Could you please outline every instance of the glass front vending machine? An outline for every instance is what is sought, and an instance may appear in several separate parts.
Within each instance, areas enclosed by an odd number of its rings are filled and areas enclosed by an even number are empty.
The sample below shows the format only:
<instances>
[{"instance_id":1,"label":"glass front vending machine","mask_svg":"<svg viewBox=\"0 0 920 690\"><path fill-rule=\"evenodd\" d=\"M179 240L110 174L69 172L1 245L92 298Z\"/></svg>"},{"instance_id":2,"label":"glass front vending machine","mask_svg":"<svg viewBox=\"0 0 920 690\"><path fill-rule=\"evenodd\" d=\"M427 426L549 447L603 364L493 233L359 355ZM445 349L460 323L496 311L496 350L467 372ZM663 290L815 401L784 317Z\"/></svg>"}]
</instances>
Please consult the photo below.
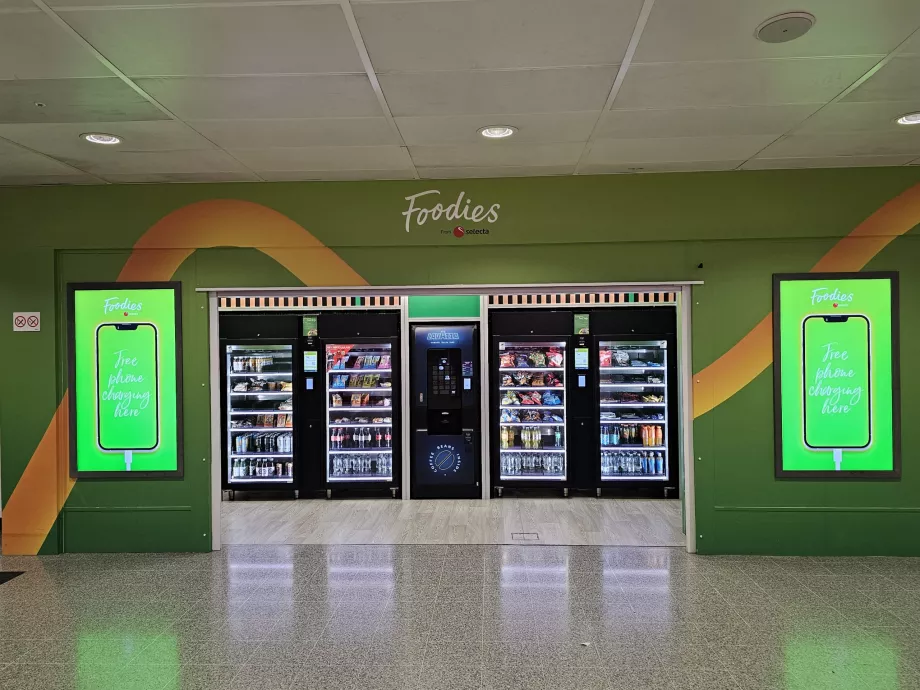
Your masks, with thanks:
<instances>
[{"instance_id":1,"label":"glass front vending machine","mask_svg":"<svg viewBox=\"0 0 920 690\"><path fill-rule=\"evenodd\" d=\"M598 360L599 458L599 480L597 495L614 484L646 489L654 493L661 489L665 496L676 489L676 396L675 373L676 357L674 345L669 339L647 340L599 336L595 341Z\"/></svg>"},{"instance_id":2,"label":"glass front vending machine","mask_svg":"<svg viewBox=\"0 0 920 690\"><path fill-rule=\"evenodd\" d=\"M398 341L352 339L348 342L323 341L326 431L325 478L328 497L334 489L346 487L357 488L388 487L395 498L399 485L399 397L398 392L399 376Z\"/></svg>"},{"instance_id":3,"label":"glass front vending machine","mask_svg":"<svg viewBox=\"0 0 920 690\"><path fill-rule=\"evenodd\" d=\"M223 489L232 493L237 490L297 492L297 469L295 465L294 428L295 424L294 393L295 376L293 364L294 344L275 341L252 343L236 343L223 341L222 346L224 355L222 364L223 382L222 396L224 404Z\"/></svg>"},{"instance_id":4,"label":"glass front vending machine","mask_svg":"<svg viewBox=\"0 0 920 690\"><path fill-rule=\"evenodd\" d=\"M507 488L537 488L558 487L568 494L568 466L566 434L567 339L542 336L494 336L491 357L493 363L492 380L493 428L493 483L498 496Z\"/></svg>"}]
</instances>

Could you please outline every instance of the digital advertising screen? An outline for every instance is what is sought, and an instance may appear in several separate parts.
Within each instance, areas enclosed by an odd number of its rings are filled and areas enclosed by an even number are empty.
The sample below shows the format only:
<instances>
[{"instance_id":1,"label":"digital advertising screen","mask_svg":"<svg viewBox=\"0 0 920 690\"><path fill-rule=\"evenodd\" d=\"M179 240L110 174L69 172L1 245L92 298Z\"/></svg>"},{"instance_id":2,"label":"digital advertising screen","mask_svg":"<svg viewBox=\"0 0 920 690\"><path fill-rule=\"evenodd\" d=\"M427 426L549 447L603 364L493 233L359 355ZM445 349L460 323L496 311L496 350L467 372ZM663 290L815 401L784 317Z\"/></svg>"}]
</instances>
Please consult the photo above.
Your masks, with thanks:
<instances>
[{"instance_id":1,"label":"digital advertising screen","mask_svg":"<svg viewBox=\"0 0 920 690\"><path fill-rule=\"evenodd\" d=\"M900 435L898 309L898 277L896 273L852 273L775 275L773 283L775 464L778 477L859 477L896 478L900 476Z\"/></svg>"},{"instance_id":2,"label":"digital advertising screen","mask_svg":"<svg viewBox=\"0 0 920 690\"><path fill-rule=\"evenodd\" d=\"M180 283L142 283L72 284L68 286L68 337L70 408L71 477L126 477L181 476L183 471L181 409L181 306Z\"/></svg>"}]
</instances>

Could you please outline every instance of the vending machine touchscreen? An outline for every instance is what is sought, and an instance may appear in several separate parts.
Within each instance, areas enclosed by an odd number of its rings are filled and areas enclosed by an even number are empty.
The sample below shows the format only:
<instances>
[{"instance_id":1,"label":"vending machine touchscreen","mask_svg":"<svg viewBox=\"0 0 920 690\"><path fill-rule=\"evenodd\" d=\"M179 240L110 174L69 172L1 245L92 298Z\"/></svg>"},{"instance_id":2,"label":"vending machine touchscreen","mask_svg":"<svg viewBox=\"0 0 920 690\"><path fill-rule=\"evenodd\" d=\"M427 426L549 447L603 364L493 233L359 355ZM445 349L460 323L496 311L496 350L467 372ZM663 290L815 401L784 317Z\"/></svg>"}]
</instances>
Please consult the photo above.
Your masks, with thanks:
<instances>
[{"instance_id":1,"label":"vending machine touchscreen","mask_svg":"<svg viewBox=\"0 0 920 690\"><path fill-rule=\"evenodd\" d=\"M460 412L462 405L462 398L459 377L461 357L460 348L439 349L427 350L428 428L429 435L448 434L459 434L462 430L462 422Z\"/></svg>"}]
</instances>

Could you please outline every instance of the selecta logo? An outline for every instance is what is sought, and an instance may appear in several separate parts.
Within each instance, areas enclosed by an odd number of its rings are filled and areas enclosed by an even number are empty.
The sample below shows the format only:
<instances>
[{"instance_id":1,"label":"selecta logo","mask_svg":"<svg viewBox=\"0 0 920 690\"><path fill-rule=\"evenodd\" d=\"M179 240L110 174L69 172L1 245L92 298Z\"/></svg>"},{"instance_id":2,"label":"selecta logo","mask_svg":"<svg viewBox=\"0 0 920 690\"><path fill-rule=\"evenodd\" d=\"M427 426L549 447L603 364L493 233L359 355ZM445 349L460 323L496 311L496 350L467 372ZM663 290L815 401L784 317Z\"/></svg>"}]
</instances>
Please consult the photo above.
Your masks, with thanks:
<instances>
[{"instance_id":1,"label":"selecta logo","mask_svg":"<svg viewBox=\"0 0 920 690\"><path fill-rule=\"evenodd\" d=\"M854 298L853 293L844 293L836 288L832 290L826 287L820 287L812 290L811 297L811 304L816 305L828 302L832 302L832 307L836 309L842 304L848 307Z\"/></svg>"},{"instance_id":2,"label":"selecta logo","mask_svg":"<svg viewBox=\"0 0 920 690\"><path fill-rule=\"evenodd\" d=\"M123 316L137 316L144 306L141 302L134 303L128 299L123 299L119 297L111 297L105 299L104 305L104 313L109 314L115 311L122 311Z\"/></svg>"},{"instance_id":3,"label":"selecta logo","mask_svg":"<svg viewBox=\"0 0 920 690\"><path fill-rule=\"evenodd\" d=\"M440 202L426 208L422 204L423 198L432 195L440 196L441 192L437 190L427 190L423 192L405 197L409 207L401 214L405 217L405 232L410 232L413 223L420 228L430 219L437 221L443 219L450 221L465 220L474 223L484 222L497 223L499 216L500 204L492 204L488 208L480 204L473 205L471 199L466 197L466 193L461 191L455 201L445 206ZM490 230L486 228L468 229L458 225L451 229L442 229L440 233L446 235L453 234L457 239L472 234L490 234Z\"/></svg>"}]
</instances>

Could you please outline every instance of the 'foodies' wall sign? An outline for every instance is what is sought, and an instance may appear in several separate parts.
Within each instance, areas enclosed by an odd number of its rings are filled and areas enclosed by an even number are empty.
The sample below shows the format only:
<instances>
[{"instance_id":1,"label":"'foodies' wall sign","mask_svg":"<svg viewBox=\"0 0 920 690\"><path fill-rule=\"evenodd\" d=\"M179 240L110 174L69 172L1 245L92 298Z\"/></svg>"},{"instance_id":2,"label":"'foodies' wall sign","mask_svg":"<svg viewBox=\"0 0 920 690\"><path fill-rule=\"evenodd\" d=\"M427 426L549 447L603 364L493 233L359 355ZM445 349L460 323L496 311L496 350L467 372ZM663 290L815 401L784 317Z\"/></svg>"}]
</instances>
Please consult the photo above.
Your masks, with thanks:
<instances>
[{"instance_id":1,"label":"'foodies' wall sign","mask_svg":"<svg viewBox=\"0 0 920 690\"><path fill-rule=\"evenodd\" d=\"M405 231L410 232L413 226L421 227L430 220L437 221L444 220L453 222L462 221L473 223L496 223L499 218L500 204L482 205L467 197L465 192L461 191L455 201L444 204L439 190L428 190L405 197L409 205L402 214L405 218ZM464 228L461 224L451 229L442 230L442 234L454 234L457 238L468 234L489 234L489 228Z\"/></svg>"}]
</instances>

